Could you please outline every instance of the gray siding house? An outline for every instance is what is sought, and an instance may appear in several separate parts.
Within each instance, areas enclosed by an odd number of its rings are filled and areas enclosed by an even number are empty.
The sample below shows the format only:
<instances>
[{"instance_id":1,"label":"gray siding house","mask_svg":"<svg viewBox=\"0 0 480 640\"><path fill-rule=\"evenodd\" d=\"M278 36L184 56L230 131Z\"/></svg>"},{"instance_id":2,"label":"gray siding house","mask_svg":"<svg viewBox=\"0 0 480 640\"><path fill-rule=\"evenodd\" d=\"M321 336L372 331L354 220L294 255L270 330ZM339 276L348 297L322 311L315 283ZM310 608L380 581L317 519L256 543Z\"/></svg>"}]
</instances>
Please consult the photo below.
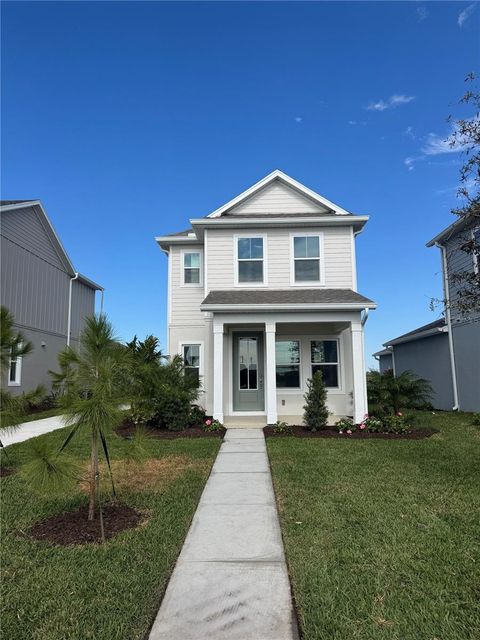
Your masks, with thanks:
<instances>
[{"instance_id":1,"label":"gray siding house","mask_svg":"<svg viewBox=\"0 0 480 640\"><path fill-rule=\"evenodd\" d=\"M14 315L16 327L33 343L34 351L24 358L11 363L10 369L2 383L10 392L17 394L31 390L41 383L49 390L51 381L48 371L58 369L57 354L67 343L75 347L84 324L85 317L94 313L96 291L104 292L102 287L76 272L51 223L40 201L36 200L0 201L1 273L0 302Z\"/></svg>"},{"instance_id":2,"label":"gray siding house","mask_svg":"<svg viewBox=\"0 0 480 640\"><path fill-rule=\"evenodd\" d=\"M472 255L462 250L462 245L474 235L478 238L480 228L472 230L465 228L463 221L459 220L447 228L427 243L427 247L437 246L441 251L445 309L443 318L384 343L384 349L372 355L379 361L380 370L393 369L395 376L408 369L431 382L434 390L433 404L436 408L445 410L480 411L480 312L476 311L462 312L459 307L461 294L459 286L452 281L452 274L467 272L479 273L480 266L478 256Z\"/></svg>"}]
</instances>

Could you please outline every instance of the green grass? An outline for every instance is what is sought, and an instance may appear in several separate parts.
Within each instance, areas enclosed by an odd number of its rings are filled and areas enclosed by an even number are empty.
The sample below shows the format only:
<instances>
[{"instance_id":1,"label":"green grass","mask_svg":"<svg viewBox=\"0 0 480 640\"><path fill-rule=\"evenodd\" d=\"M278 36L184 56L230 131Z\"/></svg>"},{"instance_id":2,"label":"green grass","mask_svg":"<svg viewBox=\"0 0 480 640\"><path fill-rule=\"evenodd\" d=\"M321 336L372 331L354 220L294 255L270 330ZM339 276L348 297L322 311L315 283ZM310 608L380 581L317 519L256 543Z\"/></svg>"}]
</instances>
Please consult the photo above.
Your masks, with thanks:
<instances>
[{"instance_id":1,"label":"green grass","mask_svg":"<svg viewBox=\"0 0 480 640\"><path fill-rule=\"evenodd\" d=\"M440 433L421 441L395 440L358 440L278 438L267 441L292 586L304 639L310 640L474 640L480 637L480 429L471 425L471 415L446 413L418 413L417 422L440 429Z\"/></svg>"},{"instance_id":2,"label":"green grass","mask_svg":"<svg viewBox=\"0 0 480 640\"><path fill-rule=\"evenodd\" d=\"M47 409L43 411L38 412L29 414L23 417L22 418L22 423L24 423L42 419L51 417L56 416L62 415L63 410L57 407L55 408Z\"/></svg>"},{"instance_id":3,"label":"green grass","mask_svg":"<svg viewBox=\"0 0 480 640\"><path fill-rule=\"evenodd\" d=\"M149 461L141 467L149 472L126 477L127 482L119 482L121 501L148 514L146 525L119 534L102 545L93 545L62 547L29 539L28 530L33 523L48 516L86 504L86 495L78 488L72 493L60 492L41 498L27 486L22 477L21 467L31 456L28 442L8 447L8 453L12 464L19 467L19 474L2 478L2 637L11 640L127 640L144 638L159 606L167 582L181 547L220 443L218 438L192 439L184 438L170 441L148 440ZM112 435L110 439L113 464L117 466L117 475L123 475L122 459L130 443ZM69 453L85 465L88 455L88 438L81 436L69 446ZM63 429L41 437L58 446L65 438L67 431Z\"/></svg>"}]
</instances>

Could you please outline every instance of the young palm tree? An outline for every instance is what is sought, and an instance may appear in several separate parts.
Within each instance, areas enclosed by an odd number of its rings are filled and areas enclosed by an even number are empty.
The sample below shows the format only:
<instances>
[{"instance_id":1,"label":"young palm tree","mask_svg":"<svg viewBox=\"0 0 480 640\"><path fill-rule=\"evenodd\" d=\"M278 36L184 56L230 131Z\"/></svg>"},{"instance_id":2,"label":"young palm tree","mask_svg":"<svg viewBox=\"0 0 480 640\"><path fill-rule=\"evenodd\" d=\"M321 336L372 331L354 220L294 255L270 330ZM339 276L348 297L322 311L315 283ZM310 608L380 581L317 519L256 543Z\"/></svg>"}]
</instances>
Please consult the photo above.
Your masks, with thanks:
<instances>
[{"instance_id":1,"label":"young palm tree","mask_svg":"<svg viewBox=\"0 0 480 640\"><path fill-rule=\"evenodd\" d=\"M433 391L430 382L418 376L411 371L406 371L395 377L392 370L388 370L383 373L376 371L369 371L367 378L368 400L373 405L383 407L392 412L397 413L403 408L415 408L427 403L431 397Z\"/></svg>"},{"instance_id":2,"label":"young palm tree","mask_svg":"<svg viewBox=\"0 0 480 640\"><path fill-rule=\"evenodd\" d=\"M121 406L125 385L125 366L126 350L115 337L112 326L104 314L87 318L85 326L80 338L79 351L68 346L59 356L60 374L53 374L55 385L64 389L59 403L64 410L66 421L72 428L61 449L65 448L78 431L86 431L90 434L91 446L89 478L89 502L88 519L93 521L95 513L95 502L99 489L99 448L101 443L107 463L110 468L107 440L107 436L122 420Z\"/></svg>"}]
</instances>

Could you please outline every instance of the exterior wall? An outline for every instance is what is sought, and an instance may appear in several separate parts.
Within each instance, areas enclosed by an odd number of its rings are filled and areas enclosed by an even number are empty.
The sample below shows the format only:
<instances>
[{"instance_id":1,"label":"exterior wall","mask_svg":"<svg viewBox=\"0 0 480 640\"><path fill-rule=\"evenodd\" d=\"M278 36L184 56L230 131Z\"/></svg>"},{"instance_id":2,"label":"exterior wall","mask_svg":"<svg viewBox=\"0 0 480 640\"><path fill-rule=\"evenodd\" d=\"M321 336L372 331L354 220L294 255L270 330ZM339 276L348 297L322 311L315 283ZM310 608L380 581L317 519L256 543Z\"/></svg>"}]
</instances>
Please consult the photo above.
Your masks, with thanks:
<instances>
[{"instance_id":1,"label":"exterior wall","mask_svg":"<svg viewBox=\"0 0 480 640\"><path fill-rule=\"evenodd\" d=\"M440 334L400 344L394 345L395 371L396 375L400 375L404 370L410 370L419 376L430 381L434 390L434 394L431 401L435 409L450 410L454 404L448 337L446 333Z\"/></svg>"},{"instance_id":2,"label":"exterior wall","mask_svg":"<svg viewBox=\"0 0 480 640\"><path fill-rule=\"evenodd\" d=\"M8 308L15 318L15 326L33 343L34 351L22 360L21 386L7 386L9 391L17 394L31 390L41 383L50 391L51 381L47 371L57 369L57 354L66 345L67 333L69 288L71 276L51 240L42 217L33 206L25 209L1 212L1 257L0 280L1 304ZM95 312L95 291L81 282L74 281L72 288L72 311L71 334L73 347L83 327L85 317Z\"/></svg>"},{"instance_id":3,"label":"exterior wall","mask_svg":"<svg viewBox=\"0 0 480 640\"><path fill-rule=\"evenodd\" d=\"M379 367L380 373L383 373L388 370L392 370L393 368L393 358L391 354L387 355L379 356Z\"/></svg>"},{"instance_id":4,"label":"exterior wall","mask_svg":"<svg viewBox=\"0 0 480 640\"><path fill-rule=\"evenodd\" d=\"M456 307L459 297L459 291L462 287L451 281L451 275L462 271L473 272L474 268L474 263L473 256L463 251L459 248L463 243L469 239L470 230L457 233L457 234L445 242L447 267L449 278L449 295L451 307L450 313L452 324L470 322L476 319L480 319L480 312L471 312L465 316Z\"/></svg>"},{"instance_id":5,"label":"exterior wall","mask_svg":"<svg viewBox=\"0 0 480 640\"><path fill-rule=\"evenodd\" d=\"M183 276L182 269L183 269L182 260L183 251L201 251L203 254L203 248L201 244L195 245L191 245L172 246L170 249L169 265L170 271L170 282L171 310L170 325L175 326L181 326L185 325L194 326L204 326L204 315L200 310L200 305L205 297L205 292L203 284L199 286L183 286L182 281ZM202 260L202 271L204 270L203 259Z\"/></svg>"},{"instance_id":6,"label":"exterior wall","mask_svg":"<svg viewBox=\"0 0 480 640\"><path fill-rule=\"evenodd\" d=\"M290 187L278 182L273 182L246 200L229 210L228 215L276 214L307 213L317 213L326 211L319 204L311 200L300 194Z\"/></svg>"},{"instance_id":7,"label":"exterior wall","mask_svg":"<svg viewBox=\"0 0 480 640\"><path fill-rule=\"evenodd\" d=\"M459 406L460 410L480 412L480 321L464 324L452 325L452 333L455 356Z\"/></svg>"},{"instance_id":8,"label":"exterior wall","mask_svg":"<svg viewBox=\"0 0 480 640\"><path fill-rule=\"evenodd\" d=\"M312 227L298 229L299 234L318 233L323 234L324 243L325 288L355 288L351 227L333 227L320 229ZM234 286L235 258L234 237L239 231L220 229L208 229L206 251L207 285L208 290L228 290ZM251 235L266 235L266 266L264 261L264 268L266 268L267 283L264 288L273 289L297 288L298 285L291 287L291 234L298 231L293 229L265 228L252 230ZM312 288L319 286L312 283Z\"/></svg>"}]
</instances>

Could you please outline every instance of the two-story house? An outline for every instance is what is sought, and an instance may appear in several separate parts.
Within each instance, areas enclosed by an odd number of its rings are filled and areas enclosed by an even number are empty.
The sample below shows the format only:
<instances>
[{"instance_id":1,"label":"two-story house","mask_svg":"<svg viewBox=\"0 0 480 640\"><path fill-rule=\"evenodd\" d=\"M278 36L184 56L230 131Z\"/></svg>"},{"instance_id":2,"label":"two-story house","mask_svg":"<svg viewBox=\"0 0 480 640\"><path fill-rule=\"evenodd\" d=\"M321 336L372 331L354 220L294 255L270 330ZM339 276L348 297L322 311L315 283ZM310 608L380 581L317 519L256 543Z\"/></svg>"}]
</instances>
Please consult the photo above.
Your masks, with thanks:
<instances>
[{"instance_id":1,"label":"two-story house","mask_svg":"<svg viewBox=\"0 0 480 640\"><path fill-rule=\"evenodd\" d=\"M33 352L24 358L11 359L6 379L1 381L13 395L29 391L42 384L48 390L51 385L50 370L58 370L58 353L67 345L76 346L86 317L95 313L95 292L101 290L103 295L103 288L76 271L49 219L41 202L37 200L0 201L1 275L0 302L14 315L15 327L33 344Z\"/></svg>"},{"instance_id":2,"label":"two-story house","mask_svg":"<svg viewBox=\"0 0 480 640\"><path fill-rule=\"evenodd\" d=\"M203 392L202 402L208 413L224 423L274 423L279 419L292 423L301 421L307 380L320 369L328 390L328 402L332 420L339 416L353 416L358 423L367 411L366 378L364 355L364 326L369 310L376 307L372 301L357 292L355 241L369 217L354 215L277 170L205 217L192 219L188 230L155 239L168 258L168 352L182 354L187 367L200 379Z\"/></svg>"}]
</instances>

